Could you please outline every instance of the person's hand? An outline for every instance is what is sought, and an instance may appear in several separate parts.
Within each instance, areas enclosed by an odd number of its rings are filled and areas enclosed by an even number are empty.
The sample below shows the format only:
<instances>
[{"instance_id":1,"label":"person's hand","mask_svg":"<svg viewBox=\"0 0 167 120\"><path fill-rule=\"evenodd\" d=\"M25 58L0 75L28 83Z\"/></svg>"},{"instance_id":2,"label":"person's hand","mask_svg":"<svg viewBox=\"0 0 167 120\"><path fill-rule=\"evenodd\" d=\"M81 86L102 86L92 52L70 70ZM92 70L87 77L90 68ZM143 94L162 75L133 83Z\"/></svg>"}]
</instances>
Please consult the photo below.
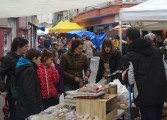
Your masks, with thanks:
<instances>
[{"instance_id":1,"label":"person's hand","mask_svg":"<svg viewBox=\"0 0 167 120\"><path fill-rule=\"evenodd\" d=\"M5 98L6 98L7 94L7 92L0 92L0 95Z\"/></svg>"},{"instance_id":2,"label":"person's hand","mask_svg":"<svg viewBox=\"0 0 167 120\"><path fill-rule=\"evenodd\" d=\"M84 76L83 80L86 81L88 81L89 78L86 76Z\"/></svg>"},{"instance_id":3,"label":"person's hand","mask_svg":"<svg viewBox=\"0 0 167 120\"><path fill-rule=\"evenodd\" d=\"M51 68L55 70L55 65L52 61L51 66Z\"/></svg>"},{"instance_id":4,"label":"person's hand","mask_svg":"<svg viewBox=\"0 0 167 120\"><path fill-rule=\"evenodd\" d=\"M81 79L80 78L79 84L80 88L84 86L84 81Z\"/></svg>"},{"instance_id":5,"label":"person's hand","mask_svg":"<svg viewBox=\"0 0 167 120\"><path fill-rule=\"evenodd\" d=\"M75 77L75 81L78 82L80 82L80 78L79 77Z\"/></svg>"}]
</instances>

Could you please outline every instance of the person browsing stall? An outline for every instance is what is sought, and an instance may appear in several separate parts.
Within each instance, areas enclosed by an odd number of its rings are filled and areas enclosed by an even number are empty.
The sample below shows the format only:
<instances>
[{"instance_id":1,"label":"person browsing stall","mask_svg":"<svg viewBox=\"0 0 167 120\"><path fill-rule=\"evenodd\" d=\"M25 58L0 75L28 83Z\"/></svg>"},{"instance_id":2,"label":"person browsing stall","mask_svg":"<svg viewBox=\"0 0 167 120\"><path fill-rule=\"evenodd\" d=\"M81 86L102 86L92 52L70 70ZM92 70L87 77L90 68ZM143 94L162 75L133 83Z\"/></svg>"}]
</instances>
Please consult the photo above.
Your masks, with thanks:
<instances>
[{"instance_id":1,"label":"person browsing stall","mask_svg":"<svg viewBox=\"0 0 167 120\"><path fill-rule=\"evenodd\" d=\"M59 80L59 74L56 68L55 69L55 64L53 62L53 57L54 57L52 53L53 52L51 52L46 49L45 48L42 52L41 59L41 63L38 68L38 76L40 81L40 85L42 93L42 101L44 109L46 109L51 106L53 106L57 104L56 102L57 94L58 96L57 90L55 86L58 84Z\"/></svg>"},{"instance_id":2,"label":"person browsing stall","mask_svg":"<svg viewBox=\"0 0 167 120\"><path fill-rule=\"evenodd\" d=\"M78 40L73 40L71 44L71 47L67 52L63 54L60 61L60 65L61 65L64 77L65 92L66 91L71 90L75 90L83 86L85 81L87 83L90 76L90 66L87 58L86 55L83 54L83 42L81 40L77 39ZM83 73L84 70L84 75Z\"/></svg>"},{"instance_id":3,"label":"person browsing stall","mask_svg":"<svg viewBox=\"0 0 167 120\"><path fill-rule=\"evenodd\" d=\"M120 68L120 64L119 64L121 56L121 52L120 54L119 50L116 50L111 40L110 39L106 39L103 41L102 48L102 52L100 56L99 64L96 77L96 83L97 83L103 78L105 78L105 76L109 76L117 70L121 69ZM112 76L109 78L111 82L114 79L118 79L116 75L114 76Z\"/></svg>"}]
</instances>

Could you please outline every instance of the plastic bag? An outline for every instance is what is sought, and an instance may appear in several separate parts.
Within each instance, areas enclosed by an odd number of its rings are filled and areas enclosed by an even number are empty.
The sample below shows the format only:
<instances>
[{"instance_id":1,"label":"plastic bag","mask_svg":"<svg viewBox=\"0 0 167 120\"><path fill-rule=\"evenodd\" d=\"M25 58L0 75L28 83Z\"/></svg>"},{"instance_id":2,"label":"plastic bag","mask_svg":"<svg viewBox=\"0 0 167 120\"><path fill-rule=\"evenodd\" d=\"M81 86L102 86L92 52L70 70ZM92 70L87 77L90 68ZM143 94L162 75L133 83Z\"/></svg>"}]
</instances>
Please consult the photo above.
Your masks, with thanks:
<instances>
[{"instance_id":1,"label":"plastic bag","mask_svg":"<svg viewBox=\"0 0 167 120\"><path fill-rule=\"evenodd\" d=\"M111 85L117 85L117 92L118 98L120 102L125 102L129 101L129 93L126 87L120 83L122 82L119 81L119 79L114 79L116 80L112 80L114 81L109 83Z\"/></svg>"}]
</instances>

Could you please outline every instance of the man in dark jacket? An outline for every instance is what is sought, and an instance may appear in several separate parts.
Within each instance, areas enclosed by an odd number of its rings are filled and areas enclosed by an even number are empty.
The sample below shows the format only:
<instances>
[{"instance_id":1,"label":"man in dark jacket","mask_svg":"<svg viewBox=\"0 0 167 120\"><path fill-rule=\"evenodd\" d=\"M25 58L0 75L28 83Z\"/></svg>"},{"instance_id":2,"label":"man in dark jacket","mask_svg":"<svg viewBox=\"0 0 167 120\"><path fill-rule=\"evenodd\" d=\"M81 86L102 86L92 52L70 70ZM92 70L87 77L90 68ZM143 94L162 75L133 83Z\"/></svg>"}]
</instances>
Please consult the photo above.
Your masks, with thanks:
<instances>
[{"instance_id":1,"label":"man in dark jacket","mask_svg":"<svg viewBox=\"0 0 167 120\"><path fill-rule=\"evenodd\" d=\"M37 67L40 63L41 55L41 53L35 49L34 50L33 48L26 52L26 58L21 57L17 63L16 66L16 73L18 88L18 96L16 110L18 120L24 120L31 115L38 114L41 110L42 112L42 100L40 86L37 74Z\"/></svg>"},{"instance_id":2,"label":"man in dark jacket","mask_svg":"<svg viewBox=\"0 0 167 120\"><path fill-rule=\"evenodd\" d=\"M161 120L163 105L167 95L167 83L163 61L163 55L160 49L157 48L153 46L150 42L146 40L140 39L140 33L138 29L134 28L129 28L126 33L128 45L128 49L127 54L122 57L122 63L124 64L124 68L126 66L130 67L123 73L127 73L128 74L123 74L124 82L127 84L133 85L134 99L135 104L140 108L141 116L142 120Z\"/></svg>"},{"instance_id":3,"label":"man in dark jacket","mask_svg":"<svg viewBox=\"0 0 167 120\"><path fill-rule=\"evenodd\" d=\"M15 104L15 100L17 96L17 90L16 79L17 79L15 75L16 63L20 57L24 55L28 49L29 48L28 44L28 40L20 37L15 37L13 41L11 47L11 51L5 56L1 58L0 73L0 93L5 97L6 95L4 94L8 93L7 98L7 99L9 106L9 120L17 120L16 115ZM6 79L6 83L5 85L5 81Z\"/></svg>"}]
</instances>

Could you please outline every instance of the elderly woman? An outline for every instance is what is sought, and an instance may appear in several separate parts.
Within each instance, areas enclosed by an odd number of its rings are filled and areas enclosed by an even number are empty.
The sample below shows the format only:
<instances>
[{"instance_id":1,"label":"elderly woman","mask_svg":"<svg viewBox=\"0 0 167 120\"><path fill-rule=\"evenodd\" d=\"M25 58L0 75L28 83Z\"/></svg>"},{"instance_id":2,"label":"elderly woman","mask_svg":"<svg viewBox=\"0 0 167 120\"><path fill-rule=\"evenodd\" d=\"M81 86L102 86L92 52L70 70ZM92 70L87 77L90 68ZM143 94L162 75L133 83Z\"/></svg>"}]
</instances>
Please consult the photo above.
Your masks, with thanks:
<instances>
[{"instance_id":1,"label":"elderly woman","mask_svg":"<svg viewBox=\"0 0 167 120\"><path fill-rule=\"evenodd\" d=\"M150 40L154 46L157 46L157 39L156 35L152 33L149 33L145 35L144 38L146 40Z\"/></svg>"},{"instance_id":2,"label":"elderly woman","mask_svg":"<svg viewBox=\"0 0 167 120\"><path fill-rule=\"evenodd\" d=\"M104 77L108 75L110 75L115 72L115 71L119 69L119 61L121 57L121 53L117 50L115 48L111 40L109 39L105 39L103 42L102 47L102 51L99 62L99 65L96 77L96 83L98 82ZM116 78L116 76L112 76L110 79L111 81Z\"/></svg>"},{"instance_id":3,"label":"elderly woman","mask_svg":"<svg viewBox=\"0 0 167 120\"><path fill-rule=\"evenodd\" d=\"M83 49L83 42L80 40L73 40L71 44L71 47L68 52L64 53L61 58L60 63L63 72L64 78L64 87L65 91L71 90L75 90L83 86L83 83L88 81L90 74L90 68L89 63L86 56L82 53ZM83 73L83 69L84 71L84 76Z\"/></svg>"}]
</instances>

